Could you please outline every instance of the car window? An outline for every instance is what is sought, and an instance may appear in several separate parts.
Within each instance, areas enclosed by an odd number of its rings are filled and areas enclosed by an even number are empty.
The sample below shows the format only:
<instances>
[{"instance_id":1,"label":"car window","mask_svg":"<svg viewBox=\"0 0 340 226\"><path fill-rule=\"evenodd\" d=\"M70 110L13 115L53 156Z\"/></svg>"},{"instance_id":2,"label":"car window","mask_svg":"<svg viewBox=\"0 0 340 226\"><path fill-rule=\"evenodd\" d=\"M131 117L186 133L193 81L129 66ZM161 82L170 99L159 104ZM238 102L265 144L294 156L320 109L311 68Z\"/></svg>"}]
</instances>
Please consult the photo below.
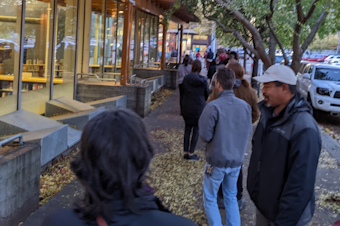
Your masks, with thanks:
<instances>
[{"instance_id":1,"label":"car window","mask_svg":"<svg viewBox=\"0 0 340 226\"><path fill-rule=\"evenodd\" d=\"M314 54L309 56L311 57L309 58L316 58L316 55Z\"/></svg>"},{"instance_id":2,"label":"car window","mask_svg":"<svg viewBox=\"0 0 340 226\"><path fill-rule=\"evenodd\" d=\"M339 60L334 60L333 63L339 63Z\"/></svg>"},{"instance_id":3,"label":"car window","mask_svg":"<svg viewBox=\"0 0 340 226\"><path fill-rule=\"evenodd\" d=\"M304 70L306 64L305 63L301 63L299 68L299 72L302 74Z\"/></svg>"},{"instance_id":4,"label":"car window","mask_svg":"<svg viewBox=\"0 0 340 226\"><path fill-rule=\"evenodd\" d=\"M319 80L339 81L340 81L340 68L316 68L314 79Z\"/></svg>"},{"instance_id":5,"label":"car window","mask_svg":"<svg viewBox=\"0 0 340 226\"><path fill-rule=\"evenodd\" d=\"M303 73L303 74L307 73L309 68L309 65L308 65L304 68Z\"/></svg>"}]
</instances>

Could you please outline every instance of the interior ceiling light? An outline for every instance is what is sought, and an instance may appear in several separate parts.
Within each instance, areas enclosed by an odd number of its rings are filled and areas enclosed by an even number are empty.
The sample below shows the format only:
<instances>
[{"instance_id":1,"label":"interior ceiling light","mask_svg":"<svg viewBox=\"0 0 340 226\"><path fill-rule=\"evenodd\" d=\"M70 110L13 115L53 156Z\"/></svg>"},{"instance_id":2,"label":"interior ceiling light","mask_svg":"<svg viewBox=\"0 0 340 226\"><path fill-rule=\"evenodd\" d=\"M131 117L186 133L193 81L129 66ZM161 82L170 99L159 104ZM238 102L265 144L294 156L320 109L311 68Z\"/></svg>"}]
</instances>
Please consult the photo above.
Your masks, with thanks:
<instances>
[{"instance_id":1,"label":"interior ceiling light","mask_svg":"<svg viewBox=\"0 0 340 226\"><path fill-rule=\"evenodd\" d=\"M123 14L123 11L119 11L119 14Z\"/></svg>"}]
</instances>

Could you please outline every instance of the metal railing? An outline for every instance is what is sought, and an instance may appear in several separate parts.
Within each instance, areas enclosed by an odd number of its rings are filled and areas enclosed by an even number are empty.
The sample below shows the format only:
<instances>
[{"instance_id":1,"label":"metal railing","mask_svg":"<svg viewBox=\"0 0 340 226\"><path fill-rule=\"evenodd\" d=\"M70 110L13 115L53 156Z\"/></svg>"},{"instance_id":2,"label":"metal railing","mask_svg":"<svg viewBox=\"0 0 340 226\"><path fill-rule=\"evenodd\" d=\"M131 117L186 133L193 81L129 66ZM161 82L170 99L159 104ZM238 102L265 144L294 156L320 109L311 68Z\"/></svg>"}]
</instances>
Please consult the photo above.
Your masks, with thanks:
<instances>
[{"instance_id":1,"label":"metal railing","mask_svg":"<svg viewBox=\"0 0 340 226\"><path fill-rule=\"evenodd\" d=\"M115 82L115 84L117 84L117 80L115 79L104 78L100 78L97 74L93 73L79 73L76 75L80 75L82 79L86 79L85 78L83 78L83 74L84 75L88 76L87 79L92 76L92 77L97 78L95 79L105 82L103 81L111 82Z\"/></svg>"},{"instance_id":2,"label":"metal railing","mask_svg":"<svg viewBox=\"0 0 340 226\"><path fill-rule=\"evenodd\" d=\"M144 80L141 80L141 86L147 85L146 84L146 79L142 79Z\"/></svg>"},{"instance_id":3,"label":"metal railing","mask_svg":"<svg viewBox=\"0 0 340 226\"><path fill-rule=\"evenodd\" d=\"M19 142L20 146L23 146L23 138L21 134L16 134L18 135L15 135L7 139L0 141L0 148L4 145L17 139L19 139ZM0 158L2 157L1 155Z\"/></svg>"},{"instance_id":4,"label":"metal railing","mask_svg":"<svg viewBox=\"0 0 340 226\"><path fill-rule=\"evenodd\" d=\"M132 86L133 84L134 81L134 86L136 85L137 81L137 79L136 74L132 74L134 75L130 76L130 86Z\"/></svg>"}]
</instances>

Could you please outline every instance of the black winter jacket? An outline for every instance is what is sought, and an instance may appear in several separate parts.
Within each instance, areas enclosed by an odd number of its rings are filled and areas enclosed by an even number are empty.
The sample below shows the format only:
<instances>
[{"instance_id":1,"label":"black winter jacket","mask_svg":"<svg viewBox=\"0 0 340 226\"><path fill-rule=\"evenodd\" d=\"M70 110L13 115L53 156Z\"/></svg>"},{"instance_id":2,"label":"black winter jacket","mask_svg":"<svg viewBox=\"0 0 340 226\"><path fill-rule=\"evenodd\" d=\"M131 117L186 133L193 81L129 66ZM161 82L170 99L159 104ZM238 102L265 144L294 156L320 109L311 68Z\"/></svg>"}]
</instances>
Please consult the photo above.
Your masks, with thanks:
<instances>
[{"instance_id":1,"label":"black winter jacket","mask_svg":"<svg viewBox=\"0 0 340 226\"><path fill-rule=\"evenodd\" d=\"M311 219L313 215L315 207L315 201L314 188L317 166L321 148L321 140L318 126L312 115L312 110L309 104L297 94L292 99L290 103L277 117L273 117L274 108L268 108L262 101L259 105L261 112L261 117L253 137L252 144L253 142L252 154L248 171L247 188L251 198L260 212L269 220L279 226L285 226L306 225Z\"/></svg>"},{"instance_id":2,"label":"black winter jacket","mask_svg":"<svg viewBox=\"0 0 340 226\"><path fill-rule=\"evenodd\" d=\"M140 200L136 202L140 212L139 214L134 213L127 208L123 206L122 201L117 200L112 202L113 210L114 213L111 219L106 221L109 226L149 226L153 225L172 226L196 226L191 220L178 216L172 214L160 203L159 199L151 197L148 201L146 200L139 202ZM62 209L46 217L43 222L41 226L87 226L89 225L94 226L98 226L96 220L88 224L83 220L80 217L76 212L70 209Z\"/></svg>"},{"instance_id":3,"label":"black winter jacket","mask_svg":"<svg viewBox=\"0 0 340 226\"><path fill-rule=\"evenodd\" d=\"M183 99L182 114L184 119L187 124L194 125L198 125L198 121L201 114L206 104L206 101L209 95L209 89L207 79L204 77L192 72L184 77L182 85L184 93L183 94Z\"/></svg>"}]
</instances>

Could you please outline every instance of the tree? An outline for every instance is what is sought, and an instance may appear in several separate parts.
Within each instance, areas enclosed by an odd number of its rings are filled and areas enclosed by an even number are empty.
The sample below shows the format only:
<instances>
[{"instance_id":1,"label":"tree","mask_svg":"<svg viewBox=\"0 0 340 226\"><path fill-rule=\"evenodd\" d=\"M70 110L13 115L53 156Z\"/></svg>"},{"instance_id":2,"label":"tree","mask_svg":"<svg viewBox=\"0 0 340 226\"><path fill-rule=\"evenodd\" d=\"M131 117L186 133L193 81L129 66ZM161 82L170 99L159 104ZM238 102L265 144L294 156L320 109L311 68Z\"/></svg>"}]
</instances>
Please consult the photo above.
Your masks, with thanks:
<instances>
[{"instance_id":1,"label":"tree","mask_svg":"<svg viewBox=\"0 0 340 226\"><path fill-rule=\"evenodd\" d=\"M274 40L282 51L285 59L285 63L288 64L288 60L285 51L285 47L292 48L294 52L291 68L297 73L302 55L307 49L310 44L317 33L322 37L326 34L333 33L337 30L340 30L340 24L335 22L340 20L340 1L336 0L313 0L313 3L309 0L237 0L182 0L185 5L190 5L193 11L199 11L203 12L204 17L215 22L222 29L224 33L231 33L245 47L258 58L262 60L266 68L273 64L273 58L267 55L265 49L265 43L270 43L272 48ZM242 28L228 25L226 18L231 18L236 19ZM242 34L244 28L251 37L254 43L252 45ZM269 36L261 35L259 25L262 24L261 28L270 30Z\"/></svg>"}]
</instances>

